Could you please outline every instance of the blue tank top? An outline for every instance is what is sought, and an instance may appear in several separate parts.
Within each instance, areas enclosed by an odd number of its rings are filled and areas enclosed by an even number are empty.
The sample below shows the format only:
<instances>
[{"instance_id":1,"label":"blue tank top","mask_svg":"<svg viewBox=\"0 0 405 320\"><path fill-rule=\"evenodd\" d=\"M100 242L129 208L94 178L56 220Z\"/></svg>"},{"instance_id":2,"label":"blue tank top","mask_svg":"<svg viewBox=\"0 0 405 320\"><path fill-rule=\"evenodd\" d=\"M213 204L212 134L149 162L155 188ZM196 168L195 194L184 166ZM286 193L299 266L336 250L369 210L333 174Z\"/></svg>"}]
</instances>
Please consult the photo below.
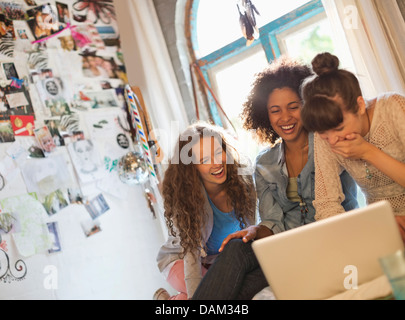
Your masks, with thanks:
<instances>
[{"instance_id":1,"label":"blue tank top","mask_svg":"<svg viewBox=\"0 0 405 320\"><path fill-rule=\"evenodd\" d=\"M221 246L223 241L228 235L241 230L239 221L236 218L234 209L231 213L225 213L219 210L214 204L208 196L208 198L211 206L213 210L213 229L210 237L207 242L207 255L215 255L219 253L219 249Z\"/></svg>"}]
</instances>

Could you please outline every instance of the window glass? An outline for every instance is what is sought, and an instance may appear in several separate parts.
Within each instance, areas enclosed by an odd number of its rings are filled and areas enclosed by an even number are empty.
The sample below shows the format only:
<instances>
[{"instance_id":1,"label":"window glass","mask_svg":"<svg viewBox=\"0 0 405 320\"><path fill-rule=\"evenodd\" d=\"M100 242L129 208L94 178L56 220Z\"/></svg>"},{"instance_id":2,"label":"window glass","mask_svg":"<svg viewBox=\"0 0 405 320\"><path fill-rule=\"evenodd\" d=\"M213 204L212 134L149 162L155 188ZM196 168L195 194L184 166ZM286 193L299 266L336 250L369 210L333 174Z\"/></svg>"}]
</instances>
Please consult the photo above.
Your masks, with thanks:
<instances>
[{"instance_id":1,"label":"window glass","mask_svg":"<svg viewBox=\"0 0 405 320\"><path fill-rule=\"evenodd\" d=\"M332 38L332 33L330 24L326 18L320 21L312 23L306 26L300 26L300 28L296 30L289 30L278 37L279 42L282 48L282 53L288 53L291 57L300 58L305 62L309 64L316 55L321 52L329 52L335 55L335 47Z\"/></svg>"},{"instance_id":2,"label":"window glass","mask_svg":"<svg viewBox=\"0 0 405 320\"><path fill-rule=\"evenodd\" d=\"M194 0L199 2L196 24L197 30L198 52L196 52L198 58L203 57L241 38L242 34L239 22L239 13L237 8L238 0ZM259 28L308 2L308 0L298 0L278 1L276 5L274 1L268 0L251 0L261 15L257 17L257 24Z\"/></svg>"},{"instance_id":3,"label":"window glass","mask_svg":"<svg viewBox=\"0 0 405 320\"><path fill-rule=\"evenodd\" d=\"M240 57L235 61L228 61L213 68L211 72L215 89L218 93L218 97L221 102L221 105L237 131L239 144L245 155L249 156L250 160L254 161L257 155L260 150L260 146L256 143L252 143L252 134L243 129L240 117L242 106L246 99L250 91L255 74L262 70L268 63L264 52L260 45L247 56Z\"/></svg>"}]
</instances>

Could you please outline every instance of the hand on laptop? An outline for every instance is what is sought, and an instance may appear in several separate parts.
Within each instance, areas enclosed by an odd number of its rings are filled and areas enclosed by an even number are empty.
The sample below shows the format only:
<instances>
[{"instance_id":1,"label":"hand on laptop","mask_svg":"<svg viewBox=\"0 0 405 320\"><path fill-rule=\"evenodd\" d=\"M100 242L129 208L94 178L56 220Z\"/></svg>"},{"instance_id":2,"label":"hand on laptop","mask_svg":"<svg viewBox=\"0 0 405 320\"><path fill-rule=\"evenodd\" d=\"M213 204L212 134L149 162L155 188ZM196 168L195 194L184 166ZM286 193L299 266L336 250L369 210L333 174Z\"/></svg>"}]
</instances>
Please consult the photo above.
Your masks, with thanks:
<instances>
[{"instance_id":1,"label":"hand on laptop","mask_svg":"<svg viewBox=\"0 0 405 320\"><path fill-rule=\"evenodd\" d=\"M244 241L243 242L247 243L254 240L264 238L270 236L274 234L271 230L266 227L262 225L259 225L255 226L251 226L243 230L230 234L223 242L219 250L219 252L223 252L222 251L227 244L233 239L241 239Z\"/></svg>"}]
</instances>

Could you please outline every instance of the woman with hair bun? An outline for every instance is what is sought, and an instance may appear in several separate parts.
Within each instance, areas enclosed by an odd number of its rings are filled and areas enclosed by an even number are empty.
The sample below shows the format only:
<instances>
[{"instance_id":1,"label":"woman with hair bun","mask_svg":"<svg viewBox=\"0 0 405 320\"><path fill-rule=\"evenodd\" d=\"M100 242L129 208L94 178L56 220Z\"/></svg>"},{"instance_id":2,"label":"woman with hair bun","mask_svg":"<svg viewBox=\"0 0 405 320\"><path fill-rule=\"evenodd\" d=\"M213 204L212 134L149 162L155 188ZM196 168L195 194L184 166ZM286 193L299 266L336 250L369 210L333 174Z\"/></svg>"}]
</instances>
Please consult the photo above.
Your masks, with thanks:
<instances>
[{"instance_id":1,"label":"woman with hair bun","mask_svg":"<svg viewBox=\"0 0 405 320\"><path fill-rule=\"evenodd\" d=\"M324 53L316 56L312 62L313 68L316 75L305 82L302 89L304 104L302 112L302 120L307 130L315 133L315 164L316 172L315 199L316 216L317 220L340 214L345 211L340 204L343 198L343 194L340 182L338 178L341 171L346 170L355 180L365 195L368 205L382 200L388 200L392 207L398 223L402 237L405 243L405 98L402 94L392 93L383 94L371 100L367 100L363 98L359 82L355 75L348 71L339 68L339 58L329 53Z\"/></svg>"}]
</instances>

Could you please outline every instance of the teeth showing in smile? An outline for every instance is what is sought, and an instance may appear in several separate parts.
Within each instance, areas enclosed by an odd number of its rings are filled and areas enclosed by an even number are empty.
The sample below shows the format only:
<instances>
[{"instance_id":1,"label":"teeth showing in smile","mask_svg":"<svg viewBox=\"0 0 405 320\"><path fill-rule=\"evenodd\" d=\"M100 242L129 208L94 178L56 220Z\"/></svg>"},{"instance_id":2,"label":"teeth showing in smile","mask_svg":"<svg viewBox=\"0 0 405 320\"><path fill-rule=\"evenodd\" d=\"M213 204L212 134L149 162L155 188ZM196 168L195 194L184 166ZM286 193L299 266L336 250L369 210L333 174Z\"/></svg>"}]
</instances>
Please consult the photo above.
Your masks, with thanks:
<instances>
[{"instance_id":1,"label":"teeth showing in smile","mask_svg":"<svg viewBox=\"0 0 405 320\"><path fill-rule=\"evenodd\" d=\"M212 175L219 175L223 172L224 168L223 167L217 171L212 173Z\"/></svg>"},{"instance_id":2,"label":"teeth showing in smile","mask_svg":"<svg viewBox=\"0 0 405 320\"><path fill-rule=\"evenodd\" d=\"M290 130L294 128L295 126L296 125L292 125L288 126L282 126L280 127L284 130Z\"/></svg>"}]
</instances>

